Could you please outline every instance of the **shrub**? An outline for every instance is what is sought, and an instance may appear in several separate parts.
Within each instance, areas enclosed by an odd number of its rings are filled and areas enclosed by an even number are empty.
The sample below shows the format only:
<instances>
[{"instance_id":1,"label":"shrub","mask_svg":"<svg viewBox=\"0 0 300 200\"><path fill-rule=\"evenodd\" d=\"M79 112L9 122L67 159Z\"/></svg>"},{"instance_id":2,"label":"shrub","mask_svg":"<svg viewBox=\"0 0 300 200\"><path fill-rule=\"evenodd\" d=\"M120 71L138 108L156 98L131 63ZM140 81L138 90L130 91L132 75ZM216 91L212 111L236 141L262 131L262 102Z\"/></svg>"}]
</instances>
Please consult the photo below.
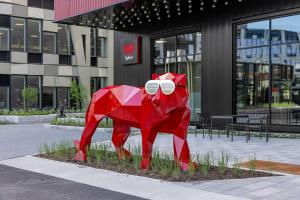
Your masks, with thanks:
<instances>
[{"instance_id":1,"label":"shrub","mask_svg":"<svg viewBox=\"0 0 300 200\"><path fill-rule=\"evenodd\" d=\"M31 87L27 87L22 90L22 97L25 102L24 107L24 109L30 108L34 107L34 104L37 104L38 100L38 92L37 88Z\"/></svg>"}]
</instances>

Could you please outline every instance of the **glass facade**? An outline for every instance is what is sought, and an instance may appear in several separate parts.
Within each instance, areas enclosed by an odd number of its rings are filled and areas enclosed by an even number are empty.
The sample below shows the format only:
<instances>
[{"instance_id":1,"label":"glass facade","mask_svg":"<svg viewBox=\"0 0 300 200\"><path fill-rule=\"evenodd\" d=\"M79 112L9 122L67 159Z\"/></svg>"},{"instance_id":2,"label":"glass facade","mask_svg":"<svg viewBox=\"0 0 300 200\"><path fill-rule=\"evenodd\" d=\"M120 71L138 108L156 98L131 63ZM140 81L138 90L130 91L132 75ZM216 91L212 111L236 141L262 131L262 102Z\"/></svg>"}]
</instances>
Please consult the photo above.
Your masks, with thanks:
<instances>
[{"instance_id":1,"label":"glass facade","mask_svg":"<svg viewBox=\"0 0 300 200\"><path fill-rule=\"evenodd\" d=\"M56 88L54 87L44 87L43 89L43 93L42 97L43 101L42 106L43 104L43 108L47 108L49 109L56 108Z\"/></svg>"},{"instance_id":2,"label":"glass facade","mask_svg":"<svg viewBox=\"0 0 300 200\"><path fill-rule=\"evenodd\" d=\"M105 77L91 77L91 86L90 84L91 91L91 95L97 91L102 88L107 87L107 78Z\"/></svg>"},{"instance_id":3,"label":"glass facade","mask_svg":"<svg viewBox=\"0 0 300 200\"><path fill-rule=\"evenodd\" d=\"M0 51L9 51L10 47L9 42L9 30L8 28L0 27Z\"/></svg>"},{"instance_id":4,"label":"glass facade","mask_svg":"<svg viewBox=\"0 0 300 200\"><path fill-rule=\"evenodd\" d=\"M61 55L70 55L70 31L69 26L60 24L58 26L58 53Z\"/></svg>"},{"instance_id":5,"label":"glass facade","mask_svg":"<svg viewBox=\"0 0 300 200\"><path fill-rule=\"evenodd\" d=\"M58 88L57 89L57 106L64 105L65 107L69 107L70 103L69 92L69 88L60 87Z\"/></svg>"},{"instance_id":6,"label":"glass facade","mask_svg":"<svg viewBox=\"0 0 300 200\"><path fill-rule=\"evenodd\" d=\"M44 32L43 35L43 52L45 53L52 54L56 54L57 51L55 50L57 49L56 46L56 33L48 32Z\"/></svg>"},{"instance_id":7,"label":"glass facade","mask_svg":"<svg viewBox=\"0 0 300 200\"><path fill-rule=\"evenodd\" d=\"M41 91L41 81L40 76L27 76L27 87L30 87L35 88L38 93L38 98L36 102L31 103L31 105L27 104L27 108L38 108L40 107Z\"/></svg>"},{"instance_id":8,"label":"glass facade","mask_svg":"<svg viewBox=\"0 0 300 200\"><path fill-rule=\"evenodd\" d=\"M97 45L98 51L97 49L98 57L106 58L107 56L107 50L108 52L107 45L107 39L103 37L98 37L97 40Z\"/></svg>"},{"instance_id":9,"label":"glass facade","mask_svg":"<svg viewBox=\"0 0 300 200\"><path fill-rule=\"evenodd\" d=\"M22 96L22 92L25 87L25 76L19 76L15 75L17 76L11 76L11 105L12 109L23 109L24 107L24 100Z\"/></svg>"},{"instance_id":10,"label":"glass facade","mask_svg":"<svg viewBox=\"0 0 300 200\"><path fill-rule=\"evenodd\" d=\"M168 72L172 72L182 74L186 74L187 76L188 89L190 94L190 98L189 101L192 112L191 120L197 120L197 114L201 112L201 89L202 85L201 78L201 52L202 34L199 32L195 32L193 33L185 34L169 37L156 39L154 42L154 69L155 73L159 74L163 74Z\"/></svg>"},{"instance_id":11,"label":"glass facade","mask_svg":"<svg viewBox=\"0 0 300 200\"><path fill-rule=\"evenodd\" d=\"M41 21L39 20L35 20L29 19L27 20L28 32L28 52L37 53L41 53Z\"/></svg>"},{"instance_id":12,"label":"glass facade","mask_svg":"<svg viewBox=\"0 0 300 200\"><path fill-rule=\"evenodd\" d=\"M252 23L237 25L236 40L237 45L236 54L236 107L238 113L248 112L265 113L270 114L272 124L283 124L296 125L300 119L300 43L300 15L296 15L272 19Z\"/></svg>"},{"instance_id":13,"label":"glass facade","mask_svg":"<svg viewBox=\"0 0 300 200\"><path fill-rule=\"evenodd\" d=\"M25 33L26 27L25 19L21 18L17 18L13 17L11 19L11 49L14 51L25 51Z\"/></svg>"}]
</instances>

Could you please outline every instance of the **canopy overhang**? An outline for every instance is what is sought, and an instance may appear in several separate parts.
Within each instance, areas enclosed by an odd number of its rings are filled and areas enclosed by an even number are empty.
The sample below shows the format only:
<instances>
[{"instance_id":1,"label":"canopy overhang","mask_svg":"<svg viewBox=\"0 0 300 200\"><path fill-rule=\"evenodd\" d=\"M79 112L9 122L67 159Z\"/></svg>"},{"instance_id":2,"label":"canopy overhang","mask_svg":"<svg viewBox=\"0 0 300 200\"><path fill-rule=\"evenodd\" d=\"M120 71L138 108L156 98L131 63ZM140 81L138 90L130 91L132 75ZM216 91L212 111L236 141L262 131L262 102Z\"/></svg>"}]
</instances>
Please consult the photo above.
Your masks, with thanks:
<instances>
[{"instance_id":1,"label":"canopy overhang","mask_svg":"<svg viewBox=\"0 0 300 200\"><path fill-rule=\"evenodd\" d=\"M207 13L214 11L216 13L220 10L224 9L228 10L233 7L237 8L241 7L242 3L250 0L55 0L55 18L56 22L99 28L126 31L130 32L134 29L139 30L145 25L149 26L153 26L164 23L176 23L181 20L186 19L197 19L207 15Z\"/></svg>"},{"instance_id":2,"label":"canopy overhang","mask_svg":"<svg viewBox=\"0 0 300 200\"><path fill-rule=\"evenodd\" d=\"M128 0L55 0L55 21L63 21L68 22L69 19L91 12L98 10L103 9L119 4L130 1Z\"/></svg>"}]
</instances>

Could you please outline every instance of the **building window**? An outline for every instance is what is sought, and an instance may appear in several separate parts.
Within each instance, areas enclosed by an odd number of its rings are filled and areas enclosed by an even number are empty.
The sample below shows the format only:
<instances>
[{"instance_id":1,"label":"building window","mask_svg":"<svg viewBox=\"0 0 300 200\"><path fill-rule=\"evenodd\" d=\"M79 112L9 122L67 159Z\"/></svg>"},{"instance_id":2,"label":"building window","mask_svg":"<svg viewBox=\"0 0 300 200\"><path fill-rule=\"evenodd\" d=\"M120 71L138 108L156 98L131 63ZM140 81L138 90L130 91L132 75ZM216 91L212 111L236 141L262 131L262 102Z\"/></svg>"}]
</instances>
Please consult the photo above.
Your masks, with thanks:
<instances>
[{"instance_id":1,"label":"building window","mask_svg":"<svg viewBox=\"0 0 300 200\"><path fill-rule=\"evenodd\" d=\"M8 109L9 107L9 76L7 75L0 75L0 109Z\"/></svg>"},{"instance_id":2,"label":"building window","mask_svg":"<svg viewBox=\"0 0 300 200\"><path fill-rule=\"evenodd\" d=\"M96 31L97 29L92 28L91 31L91 57L96 57L96 39L97 31Z\"/></svg>"},{"instance_id":3,"label":"building window","mask_svg":"<svg viewBox=\"0 0 300 200\"><path fill-rule=\"evenodd\" d=\"M42 94L43 98L42 98L43 100L43 108L49 109L56 108L56 88L52 87L44 87L43 90L43 96Z\"/></svg>"},{"instance_id":4,"label":"building window","mask_svg":"<svg viewBox=\"0 0 300 200\"><path fill-rule=\"evenodd\" d=\"M154 39L154 70L156 74L163 74L168 72L172 72L180 74L187 74L187 87L190 94L189 103L192 111L191 116L191 120L196 120L198 113L201 113L201 69L202 64L201 61L201 50L202 36L201 32L195 32L191 33L185 34L169 37Z\"/></svg>"},{"instance_id":5,"label":"building window","mask_svg":"<svg viewBox=\"0 0 300 200\"><path fill-rule=\"evenodd\" d=\"M21 18L17 18L13 17L11 19L11 49L14 51L20 51L24 52L25 50L25 19Z\"/></svg>"},{"instance_id":6,"label":"building window","mask_svg":"<svg viewBox=\"0 0 300 200\"><path fill-rule=\"evenodd\" d=\"M27 76L27 87L30 87L35 88L38 93L38 98L36 102L32 102L32 104L28 105L26 101L26 107L29 108L39 108L40 106L40 102L39 104L41 97L41 80L40 76Z\"/></svg>"},{"instance_id":7,"label":"building window","mask_svg":"<svg viewBox=\"0 0 300 200\"><path fill-rule=\"evenodd\" d=\"M69 26L61 24L59 24L58 27L58 53L61 55L70 55L70 31Z\"/></svg>"},{"instance_id":8,"label":"building window","mask_svg":"<svg viewBox=\"0 0 300 200\"><path fill-rule=\"evenodd\" d=\"M52 54L56 54L56 33L46 32L44 32L43 35L43 52L45 53Z\"/></svg>"},{"instance_id":9,"label":"building window","mask_svg":"<svg viewBox=\"0 0 300 200\"><path fill-rule=\"evenodd\" d=\"M91 77L91 86L90 84L91 91L91 95L97 91L102 88L107 87L107 78L105 77Z\"/></svg>"},{"instance_id":10,"label":"building window","mask_svg":"<svg viewBox=\"0 0 300 200\"><path fill-rule=\"evenodd\" d=\"M297 125L300 120L300 112L298 108L300 105L300 54L299 50L300 46L300 26L298 22L300 21L300 15L270 19L259 22L238 25L236 35L237 39L236 60L236 108L238 113L247 113L251 112L258 113L266 113L270 115L272 124L286 124Z\"/></svg>"},{"instance_id":11,"label":"building window","mask_svg":"<svg viewBox=\"0 0 300 200\"><path fill-rule=\"evenodd\" d=\"M41 52L41 21L39 20L33 20L29 19L27 22L28 30L28 52L39 53Z\"/></svg>"},{"instance_id":12,"label":"building window","mask_svg":"<svg viewBox=\"0 0 300 200\"><path fill-rule=\"evenodd\" d=\"M46 9L54 10L54 0L43 0L43 8Z\"/></svg>"},{"instance_id":13,"label":"building window","mask_svg":"<svg viewBox=\"0 0 300 200\"><path fill-rule=\"evenodd\" d=\"M107 56L107 50L108 52L107 45L107 38L102 37L98 37L97 40L97 47L98 47L97 51L98 57L106 58Z\"/></svg>"},{"instance_id":14,"label":"building window","mask_svg":"<svg viewBox=\"0 0 300 200\"><path fill-rule=\"evenodd\" d=\"M57 106L63 105L68 108L70 107L69 89L69 88L68 88L61 87L57 88Z\"/></svg>"},{"instance_id":15,"label":"building window","mask_svg":"<svg viewBox=\"0 0 300 200\"><path fill-rule=\"evenodd\" d=\"M31 7L42 8L42 0L28 0L28 6Z\"/></svg>"},{"instance_id":16,"label":"building window","mask_svg":"<svg viewBox=\"0 0 300 200\"><path fill-rule=\"evenodd\" d=\"M0 51L9 51L9 30L8 28L4 28L0 27Z\"/></svg>"},{"instance_id":17,"label":"building window","mask_svg":"<svg viewBox=\"0 0 300 200\"><path fill-rule=\"evenodd\" d=\"M22 92L25 87L25 76L11 76L11 108L16 109L23 109L24 107L24 101L22 96Z\"/></svg>"},{"instance_id":18,"label":"building window","mask_svg":"<svg viewBox=\"0 0 300 200\"><path fill-rule=\"evenodd\" d=\"M31 7L41 8L53 10L54 8L54 0L28 0L28 6Z\"/></svg>"}]
</instances>

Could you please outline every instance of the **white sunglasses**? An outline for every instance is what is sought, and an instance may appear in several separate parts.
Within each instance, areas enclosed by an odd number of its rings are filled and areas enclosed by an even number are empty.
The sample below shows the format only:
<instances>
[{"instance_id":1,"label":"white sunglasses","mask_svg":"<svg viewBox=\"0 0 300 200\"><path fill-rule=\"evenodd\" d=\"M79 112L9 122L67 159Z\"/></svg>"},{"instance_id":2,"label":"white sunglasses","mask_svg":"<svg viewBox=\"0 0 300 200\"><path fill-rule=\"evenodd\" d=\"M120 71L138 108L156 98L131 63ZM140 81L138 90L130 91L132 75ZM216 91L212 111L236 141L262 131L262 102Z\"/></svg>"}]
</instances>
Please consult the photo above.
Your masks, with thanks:
<instances>
[{"instance_id":1,"label":"white sunglasses","mask_svg":"<svg viewBox=\"0 0 300 200\"><path fill-rule=\"evenodd\" d=\"M145 86L145 89L148 94L152 95L156 94L159 88L160 87L162 91L165 95L171 95L175 90L175 83L171 80L151 80L147 82Z\"/></svg>"}]
</instances>

